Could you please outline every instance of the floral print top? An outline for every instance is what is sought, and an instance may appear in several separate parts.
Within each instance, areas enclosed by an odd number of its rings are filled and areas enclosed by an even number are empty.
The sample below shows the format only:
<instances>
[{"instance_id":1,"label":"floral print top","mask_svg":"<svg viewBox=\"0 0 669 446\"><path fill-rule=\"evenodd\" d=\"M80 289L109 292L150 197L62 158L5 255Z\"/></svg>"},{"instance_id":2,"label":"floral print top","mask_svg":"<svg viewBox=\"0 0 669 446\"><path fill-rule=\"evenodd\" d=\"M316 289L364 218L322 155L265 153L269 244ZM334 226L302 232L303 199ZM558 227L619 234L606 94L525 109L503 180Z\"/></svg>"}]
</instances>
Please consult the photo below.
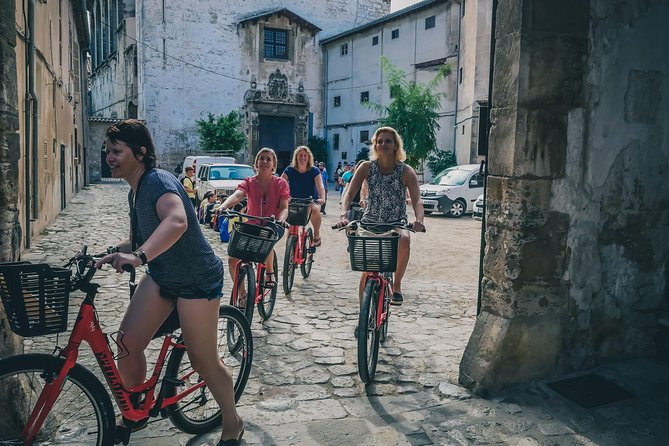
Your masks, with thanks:
<instances>
[{"instance_id":1,"label":"floral print top","mask_svg":"<svg viewBox=\"0 0 669 446\"><path fill-rule=\"evenodd\" d=\"M363 216L363 221L368 221L381 223L401 221L406 221L407 217L406 208L406 187L403 181L404 163L397 163L391 174L385 175L380 172L377 160L373 160L370 164L367 180L368 186L368 193L367 204Z\"/></svg>"}]
</instances>

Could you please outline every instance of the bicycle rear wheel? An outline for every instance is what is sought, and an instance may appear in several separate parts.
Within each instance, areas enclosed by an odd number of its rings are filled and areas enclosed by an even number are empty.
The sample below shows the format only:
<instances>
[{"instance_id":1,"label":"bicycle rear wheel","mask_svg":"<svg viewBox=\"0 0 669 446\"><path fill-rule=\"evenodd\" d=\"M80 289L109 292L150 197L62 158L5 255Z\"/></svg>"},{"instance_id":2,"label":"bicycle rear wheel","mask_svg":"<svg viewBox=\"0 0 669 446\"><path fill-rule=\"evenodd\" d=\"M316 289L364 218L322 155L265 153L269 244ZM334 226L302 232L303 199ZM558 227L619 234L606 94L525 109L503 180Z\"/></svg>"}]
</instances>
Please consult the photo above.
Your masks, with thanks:
<instances>
[{"instance_id":1,"label":"bicycle rear wheel","mask_svg":"<svg viewBox=\"0 0 669 446\"><path fill-rule=\"evenodd\" d=\"M234 386L235 401L239 400L246 386L251 368L253 355L253 343L251 329L245 316L236 308L223 304L219 309L218 334L218 351L222 361L232 375ZM167 408L168 415L175 426L186 433L199 434L208 432L220 425L221 421L221 411L208 388L204 386L190 394L175 404ZM202 378L193 369L185 350L181 348L174 348L171 353L167 366L163 384L166 388L166 396L173 396L201 382ZM229 349L228 333L234 331L233 338L237 340L234 350ZM169 385L168 378L170 382L183 382L184 386Z\"/></svg>"},{"instance_id":2,"label":"bicycle rear wheel","mask_svg":"<svg viewBox=\"0 0 669 446\"><path fill-rule=\"evenodd\" d=\"M289 235L286 246L284 258L283 273L282 275L283 279L283 289L285 294L290 294L294 283L295 265L294 260L297 243L297 237L293 235Z\"/></svg>"},{"instance_id":3,"label":"bicycle rear wheel","mask_svg":"<svg viewBox=\"0 0 669 446\"><path fill-rule=\"evenodd\" d=\"M259 314L263 321L268 319L271 317L276 301L276 299L278 284L276 284L272 287L264 287L264 280L261 289L262 295L259 302L258 306L258 310ZM273 265L276 278L278 271L278 262L276 252L275 251L274 255Z\"/></svg>"},{"instance_id":4,"label":"bicycle rear wheel","mask_svg":"<svg viewBox=\"0 0 669 446\"><path fill-rule=\"evenodd\" d=\"M109 396L101 382L87 369L77 364L70 372L59 394L34 441L34 444L70 445L75 444L114 445L115 440L115 429L114 410ZM65 361L61 358L43 354L25 354L0 360L0 393L6 396L6 406L0 403L0 412L5 414L0 419L0 444L17 445L25 443L21 433L42 391L49 382L56 378Z\"/></svg>"},{"instance_id":5,"label":"bicycle rear wheel","mask_svg":"<svg viewBox=\"0 0 669 446\"><path fill-rule=\"evenodd\" d=\"M314 258L314 252L310 252L310 249L313 250L312 246L313 242L313 232L311 228L308 228L304 239L303 246L303 251L304 262L300 266L302 277L306 278L310 275Z\"/></svg>"},{"instance_id":6,"label":"bicycle rear wheel","mask_svg":"<svg viewBox=\"0 0 669 446\"><path fill-rule=\"evenodd\" d=\"M379 337L380 333L376 323L377 308L378 298L380 290L377 282L372 280L368 280L365 286L362 303L360 310L358 325L358 369L361 380L365 383L370 383L374 379L378 357L379 343Z\"/></svg>"},{"instance_id":7,"label":"bicycle rear wheel","mask_svg":"<svg viewBox=\"0 0 669 446\"><path fill-rule=\"evenodd\" d=\"M255 273L253 267L248 263L240 265L237 280L233 285L233 290L230 297L230 305L240 310L246 317L250 325L253 318L255 302L255 291L256 287L255 280ZM237 298L235 302L235 289Z\"/></svg>"}]
</instances>

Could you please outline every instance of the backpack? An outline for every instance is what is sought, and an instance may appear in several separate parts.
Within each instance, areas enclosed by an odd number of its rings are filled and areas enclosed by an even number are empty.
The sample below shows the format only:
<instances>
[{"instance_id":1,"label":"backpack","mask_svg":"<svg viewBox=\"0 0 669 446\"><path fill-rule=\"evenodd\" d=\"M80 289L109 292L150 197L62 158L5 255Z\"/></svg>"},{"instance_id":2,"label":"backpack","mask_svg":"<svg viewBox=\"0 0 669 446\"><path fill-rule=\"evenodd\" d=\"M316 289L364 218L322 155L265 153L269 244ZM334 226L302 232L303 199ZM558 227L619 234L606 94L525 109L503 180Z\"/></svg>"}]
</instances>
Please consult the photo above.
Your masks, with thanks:
<instances>
[{"instance_id":1,"label":"backpack","mask_svg":"<svg viewBox=\"0 0 669 446\"><path fill-rule=\"evenodd\" d=\"M219 226L220 230L219 228L220 239L223 243L227 243L228 242L230 238L230 234L228 221L228 217L224 217L226 218L221 219Z\"/></svg>"}]
</instances>

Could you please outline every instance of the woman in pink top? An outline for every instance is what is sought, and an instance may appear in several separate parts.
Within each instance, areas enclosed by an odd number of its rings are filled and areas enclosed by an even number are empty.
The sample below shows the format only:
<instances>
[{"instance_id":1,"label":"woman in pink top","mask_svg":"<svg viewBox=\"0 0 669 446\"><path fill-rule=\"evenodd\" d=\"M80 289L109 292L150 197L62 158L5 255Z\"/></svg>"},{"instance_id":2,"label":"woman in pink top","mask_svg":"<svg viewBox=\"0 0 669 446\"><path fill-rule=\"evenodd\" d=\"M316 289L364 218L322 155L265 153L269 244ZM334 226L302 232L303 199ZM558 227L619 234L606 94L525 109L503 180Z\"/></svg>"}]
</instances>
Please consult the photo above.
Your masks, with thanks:
<instances>
[{"instance_id":1,"label":"woman in pink top","mask_svg":"<svg viewBox=\"0 0 669 446\"><path fill-rule=\"evenodd\" d=\"M289 185L284 179L273 175L277 167L277 156L271 148L262 148L256 155L254 166L256 170L256 176L248 177L238 185L237 190L224 201L219 210L221 212L234 206L247 197L247 214L264 217L273 216L278 220L278 224L270 224L281 238L284 232L283 222L288 216L288 202L290 195ZM265 262L267 274L266 284L271 287L276 281L276 274L273 263L274 252L272 250ZM234 272L239 259L231 257L228 259L230 275L234 281Z\"/></svg>"}]
</instances>

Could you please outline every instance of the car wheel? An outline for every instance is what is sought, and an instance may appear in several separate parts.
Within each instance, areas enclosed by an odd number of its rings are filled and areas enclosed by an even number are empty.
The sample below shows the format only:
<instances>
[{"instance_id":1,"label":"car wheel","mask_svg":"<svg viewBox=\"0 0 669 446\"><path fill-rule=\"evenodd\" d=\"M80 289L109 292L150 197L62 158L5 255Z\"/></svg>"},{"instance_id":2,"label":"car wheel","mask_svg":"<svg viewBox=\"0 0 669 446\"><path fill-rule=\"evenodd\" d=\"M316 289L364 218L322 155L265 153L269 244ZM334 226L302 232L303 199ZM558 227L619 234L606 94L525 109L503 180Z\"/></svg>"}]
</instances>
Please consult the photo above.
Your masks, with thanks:
<instances>
[{"instance_id":1,"label":"car wheel","mask_svg":"<svg viewBox=\"0 0 669 446\"><path fill-rule=\"evenodd\" d=\"M454 201L451 205L449 209L449 214L451 217L458 218L462 217L464 214L466 209L466 205L465 202L460 199Z\"/></svg>"}]
</instances>

